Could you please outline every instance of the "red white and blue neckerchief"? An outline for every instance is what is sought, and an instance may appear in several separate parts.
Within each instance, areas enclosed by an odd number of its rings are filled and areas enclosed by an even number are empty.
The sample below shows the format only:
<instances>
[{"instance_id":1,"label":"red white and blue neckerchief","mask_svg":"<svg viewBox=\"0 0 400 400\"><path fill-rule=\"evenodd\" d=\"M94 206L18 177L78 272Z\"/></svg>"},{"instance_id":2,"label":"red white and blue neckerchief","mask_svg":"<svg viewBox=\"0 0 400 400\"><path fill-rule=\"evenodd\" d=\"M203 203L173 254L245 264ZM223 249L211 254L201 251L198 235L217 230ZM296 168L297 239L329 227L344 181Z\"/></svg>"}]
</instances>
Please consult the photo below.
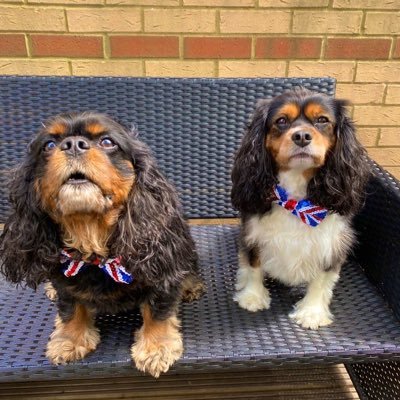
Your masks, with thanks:
<instances>
[{"instance_id":1,"label":"red white and blue neckerchief","mask_svg":"<svg viewBox=\"0 0 400 400\"><path fill-rule=\"evenodd\" d=\"M130 284L133 280L132 275L126 271L124 267L121 264L121 257L110 258L106 259L101 259L96 256L96 257L93 261L87 262L80 260L75 259L72 254L68 249L62 249L61 254L60 261L62 265L64 274L67 277L75 276L83 269L89 266L96 266L102 270L105 274L112 278L115 282L119 283Z\"/></svg>"},{"instance_id":2,"label":"red white and blue neckerchief","mask_svg":"<svg viewBox=\"0 0 400 400\"><path fill-rule=\"evenodd\" d=\"M274 193L276 198L273 202L283 207L297 217L304 223L309 226L314 227L318 226L328 214L328 210L322 207L312 204L310 200L306 199L298 200L290 199L286 191L283 187L277 185L274 189Z\"/></svg>"}]
</instances>

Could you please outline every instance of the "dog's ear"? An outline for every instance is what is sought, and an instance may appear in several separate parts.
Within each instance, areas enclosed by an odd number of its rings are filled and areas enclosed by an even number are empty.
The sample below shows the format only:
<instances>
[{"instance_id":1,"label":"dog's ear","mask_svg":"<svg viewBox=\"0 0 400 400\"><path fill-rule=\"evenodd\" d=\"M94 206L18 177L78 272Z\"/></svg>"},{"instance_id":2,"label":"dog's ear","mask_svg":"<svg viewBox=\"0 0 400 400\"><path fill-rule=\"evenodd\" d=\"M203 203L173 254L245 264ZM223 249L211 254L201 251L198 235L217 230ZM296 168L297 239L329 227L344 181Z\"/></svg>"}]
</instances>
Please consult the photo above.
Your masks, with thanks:
<instances>
[{"instance_id":1,"label":"dog's ear","mask_svg":"<svg viewBox=\"0 0 400 400\"><path fill-rule=\"evenodd\" d=\"M183 271L189 271L191 266L197 262L197 255L188 228L181 215L180 205L175 189L160 172L148 147L137 139L131 138L131 149L136 178L124 211L120 215L116 228L109 242L113 254L123 254L126 267L134 276L139 274L149 282L159 282L160 287L164 284L165 288L178 285L184 277Z\"/></svg>"},{"instance_id":2,"label":"dog's ear","mask_svg":"<svg viewBox=\"0 0 400 400\"><path fill-rule=\"evenodd\" d=\"M33 289L40 283L49 278L50 269L57 266L59 251L59 237L57 227L45 213L41 210L40 201L34 187L36 158L30 147L27 157L21 166L10 172L10 202L12 206L12 211L5 224L3 232L0 237L0 270L6 279L14 283L20 283L24 282Z\"/></svg>"},{"instance_id":3,"label":"dog's ear","mask_svg":"<svg viewBox=\"0 0 400 400\"><path fill-rule=\"evenodd\" d=\"M262 100L257 103L255 111L249 124L238 151L234 159L232 174L232 187L231 196L233 207L243 213L264 213L270 209L271 203L268 199L271 194L272 188L277 182L276 173L272 156L266 148L265 144L266 130L266 124L268 116L270 102L266 100Z\"/></svg>"},{"instance_id":4,"label":"dog's ear","mask_svg":"<svg viewBox=\"0 0 400 400\"><path fill-rule=\"evenodd\" d=\"M343 215L355 213L362 205L365 197L365 186L370 174L370 170L366 161L366 151L357 138L354 124L347 114L346 108L349 104L346 100L336 100L334 102L336 122L335 130L336 140L335 146L329 152L324 166L319 170L314 178L310 182L308 189L308 196L316 203L338 213Z\"/></svg>"}]
</instances>

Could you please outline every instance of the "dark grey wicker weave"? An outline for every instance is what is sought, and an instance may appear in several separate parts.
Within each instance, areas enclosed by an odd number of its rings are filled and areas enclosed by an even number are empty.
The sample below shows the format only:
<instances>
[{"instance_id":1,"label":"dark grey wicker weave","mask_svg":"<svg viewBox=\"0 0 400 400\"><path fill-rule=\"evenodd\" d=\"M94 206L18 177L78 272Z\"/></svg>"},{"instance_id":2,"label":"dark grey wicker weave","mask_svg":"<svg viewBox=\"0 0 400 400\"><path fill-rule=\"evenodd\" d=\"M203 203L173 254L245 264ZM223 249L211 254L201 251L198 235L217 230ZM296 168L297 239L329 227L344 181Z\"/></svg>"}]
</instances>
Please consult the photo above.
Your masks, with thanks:
<instances>
[{"instance_id":1,"label":"dark grey wicker weave","mask_svg":"<svg viewBox=\"0 0 400 400\"><path fill-rule=\"evenodd\" d=\"M330 363L384 360L400 358L400 324L395 315L400 318L400 288L399 225L400 191L396 181L376 166L377 177L372 180L365 210L357 217L356 225L360 232L361 244L355 256L344 269L331 306L337 320L332 326L315 331L304 330L292 322L286 315L302 293L268 280L273 302L270 310L253 314L239 308L232 300L234 278L237 266L236 260L238 227L226 225L193 227L192 231L200 257L202 273L208 285L208 293L198 302L183 305L181 311L185 349L184 356L169 373L228 368L254 368L259 366L300 363ZM335 82L331 79L152 79L0 77L0 157L1 163L0 223L9 212L4 173L22 158L27 144L43 119L60 112L90 110L105 112L127 125L136 124L141 138L151 146L162 169L178 188L187 216L192 218L235 217L229 201L231 160L243 134L244 127L257 99L274 96L298 85L334 95ZM102 341L98 349L81 362L66 366L52 367L45 358L44 349L53 324L55 307L40 290L36 293L28 289L16 289L0 281L0 381L69 378L108 375L138 374L130 361L129 348L132 342L132 330L140 324L139 314L98 317L98 322L102 335ZM363 268L375 285L368 280Z\"/></svg>"}]
</instances>

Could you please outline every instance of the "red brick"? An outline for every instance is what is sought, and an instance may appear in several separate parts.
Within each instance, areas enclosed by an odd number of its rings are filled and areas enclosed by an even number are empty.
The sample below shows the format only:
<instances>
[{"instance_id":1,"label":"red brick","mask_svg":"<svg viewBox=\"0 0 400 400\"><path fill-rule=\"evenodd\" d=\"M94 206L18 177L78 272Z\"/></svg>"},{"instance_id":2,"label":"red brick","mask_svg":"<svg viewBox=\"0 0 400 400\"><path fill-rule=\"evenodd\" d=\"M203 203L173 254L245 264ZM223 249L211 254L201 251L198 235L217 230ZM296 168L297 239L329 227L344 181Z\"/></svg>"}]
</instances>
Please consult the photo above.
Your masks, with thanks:
<instances>
[{"instance_id":1,"label":"red brick","mask_svg":"<svg viewBox=\"0 0 400 400\"><path fill-rule=\"evenodd\" d=\"M300 59L319 58L321 50L322 38L298 38L276 37L265 37L263 38L258 38L256 44L256 50L255 54L256 58L269 58L267 59L276 58L296 58Z\"/></svg>"},{"instance_id":2,"label":"red brick","mask_svg":"<svg viewBox=\"0 0 400 400\"><path fill-rule=\"evenodd\" d=\"M362 59L366 60L373 59L388 59L391 43L391 39L362 39L340 38L330 38L327 42L325 59Z\"/></svg>"},{"instance_id":3,"label":"red brick","mask_svg":"<svg viewBox=\"0 0 400 400\"><path fill-rule=\"evenodd\" d=\"M111 52L111 57L179 57L179 38L176 36L110 36Z\"/></svg>"},{"instance_id":4,"label":"red brick","mask_svg":"<svg viewBox=\"0 0 400 400\"><path fill-rule=\"evenodd\" d=\"M397 39L395 43L395 47L394 51L393 58L400 58L400 39Z\"/></svg>"},{"instance_id":5,"label":"red brick","mask_svg":"<svg viewBox=\"0 0 400 400\"><path fill-rule=\"evenodd\" d=\"M26 56L27 54L24 35L18 34L5 34L0 36L0 56Z\"/></svg>"},{"instance_id":6,"label":"red brick","mask_svg":"<svg viewBox=\"0 0 400 400\"><path fill-rule=\"evenodd\" d=\"M249 58L251 55L251 38L238 37L230 38L206 37L192 37L190 38L185 38L184 45L184 58L191 58Z\"/></svg>"},{"instance_id":7,"label":"red brick","mask_svg":"<svg viewBox=\"0 0 400 400\"><path fill-rule=\"evenodd\" d=\"M32 47L32 56L39 56L70 57L103 57L103 49L102 38L99 36L75 36L53 35L31 35Z\"/></svg>"}]
</instances>

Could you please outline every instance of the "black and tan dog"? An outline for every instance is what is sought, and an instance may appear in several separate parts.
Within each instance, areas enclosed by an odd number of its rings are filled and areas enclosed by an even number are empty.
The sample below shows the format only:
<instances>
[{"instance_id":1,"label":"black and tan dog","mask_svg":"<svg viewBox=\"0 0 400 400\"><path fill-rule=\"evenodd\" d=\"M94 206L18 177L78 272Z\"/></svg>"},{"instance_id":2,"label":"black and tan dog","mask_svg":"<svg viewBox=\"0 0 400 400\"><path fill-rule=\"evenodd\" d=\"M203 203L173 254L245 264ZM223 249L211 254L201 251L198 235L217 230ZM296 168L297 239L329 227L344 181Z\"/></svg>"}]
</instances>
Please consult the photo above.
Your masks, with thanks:
<instances>
[{"instance_id":1,"label":"black and tan dog","mask_svg":"<svg viewBox=\"0 0 400 400\"><path fill-rule=\"evenodd\" d=\"M61 364L81 359L98 345L100 337L93 320L96 313L116 313L130 310L137 305L141 306L143 325L136 333L131 353L137 368L156 377L167 370L181 356L183 349L177 310L180 299L193 300L203 293L203 284L198 274L195 247L187 226L182 218L176 192L158 170L148 148L119 124L101 113L63 114L48 120L31 144L26 158L21 166L15 170L10 189L13 212L6 223L0 241L1 271L9 281L16 283L24 282L32 288L49 279L57 292L58 313L54 329L47 346L47 356L54 363Z\"/></svg>"},{"instance_id":2,"label":"black and tan dog","mask_svg":"<svg viewBox=\"0 0 400 400\"><path fill-rule=\"evenodd\" d=\"M297 303L290 317L304 328L316 329L330 324L333 317L329 308L335 285L339 278L340 271L356 239L351 219L363 204L369 171L365 150L357 140L354 125L346 111L347 102L304 89L299 89L282 94L270 101L264 100L259 102L235 159L232 175L232 200L234 207L241 212L242 222L241 242L235 299L241 307L253 312L269 308L271 300L268 291L263 284L264 273L290 286L307 285L307 292L304 298Z\"/></svg>"}]
</instances>

